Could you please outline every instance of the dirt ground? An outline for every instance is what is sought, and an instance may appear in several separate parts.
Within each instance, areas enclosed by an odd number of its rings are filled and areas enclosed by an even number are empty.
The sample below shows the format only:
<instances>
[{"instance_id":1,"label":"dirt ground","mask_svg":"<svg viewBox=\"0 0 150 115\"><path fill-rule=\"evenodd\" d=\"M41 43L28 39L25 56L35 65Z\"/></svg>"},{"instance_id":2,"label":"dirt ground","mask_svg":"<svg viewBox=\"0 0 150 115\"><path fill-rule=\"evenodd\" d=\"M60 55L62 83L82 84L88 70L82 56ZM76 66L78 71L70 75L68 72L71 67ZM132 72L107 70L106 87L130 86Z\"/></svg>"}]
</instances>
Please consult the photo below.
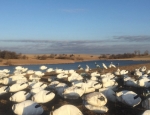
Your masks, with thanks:
<instances>
[{"instance_id":1,"label":"dirt ground","mask_svg":"<svg viewBox=\"0 0 150 115\"><path fill-rule=\"evenodd\" d=\"M130 107L118 102L117 103L113 103L108 101L106 105L108 108L109 109L107 113L103 114L97 114L85 108L83 104L82 103L82 99L80 98L77 100L67 100L62 98L58 95L56 95L56 97L50 102L44 104L40 104L44 109L44 111L42 115L49 115L50 111L51 111L53 106L54 106L54 110L61 106L65 104L72 104L79 108L82 111L83 115L141 115L145 110L146 109L142 108L141 104L135 107ZM0 97L0 115L15 115L12 110L11 108L14 103L9 101L9 97L12 95L9 93L8 94L1 96ZM135 88L122 86L121 88L120 86L117 92L123 90L130 90L135 92L141 96L142 100L146 98L141 95L142 94L143 88ZM128 66L124 66L120 67L121 71L123 69L129 70L130 72L137 68L144 66L146 66L149 71L150 69L150 63L146 63L148 64L143 64ZM117 70L115 69L110 69L103 71L99 69L94 69L90 72L98 70L97 71L105 73L106 72L113 72ZM50 77L51 73L50 75L46 74L48 75L44 77L43 76L42 81L46 81L47 78Z\"/></svg>"}]
</instances>

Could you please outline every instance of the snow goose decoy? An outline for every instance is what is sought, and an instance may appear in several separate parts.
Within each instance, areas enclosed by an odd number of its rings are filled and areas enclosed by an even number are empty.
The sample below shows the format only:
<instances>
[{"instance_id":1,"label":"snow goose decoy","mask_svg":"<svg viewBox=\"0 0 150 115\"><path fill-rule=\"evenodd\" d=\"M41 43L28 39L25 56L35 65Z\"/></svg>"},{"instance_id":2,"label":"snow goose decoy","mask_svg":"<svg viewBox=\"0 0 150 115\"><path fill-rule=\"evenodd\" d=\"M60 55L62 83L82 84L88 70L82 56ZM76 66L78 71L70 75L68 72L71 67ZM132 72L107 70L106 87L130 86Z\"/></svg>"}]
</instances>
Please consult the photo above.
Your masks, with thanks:
<instances>
[{"instance_id":1,"label":"snow goose decoy","mask_svg":"<svg viewBox=\"0 0 150 115\"><path fill-rule=\"evenodd\" d=\"M118 101L130 106L133 107L137 106L139 103L140 105L141 99L137 94L132 91L129 91L125 90L123 91L119 91L121 92L116 93Z\"/></svg>"},{"instance_id":2,"label":"snow goose decoy","mask_svg":"<svg viewBox=\"0 0 150 115\"><path fill-rule=\"evenodd\" d=\"M95 65L97 69L100 68L100 64L99 66L95 61Z\"/></svg>"},{"instance_id":3,"label":"snow goose decoy","mask_svg":"<svg viewBox=\"0 0 150 115\"><path fill-rule=\"evenodd\" d=\"M10 92L16 92L27 88L28 87L28 83L26 82L24 83L20 83L14 84L11 86L10 87L9 93Z\"/></svg>"},{"instance_id":4,"label":"snow goose decoy","mask_svg":"<svg viewBox=\"0 0 150 115\"><path fill-rule=\"evenodd\" d=\"M21 91L17 92L10 97L9 100L15 102L19 102L17 103L22 102L28 99L31 95L31 93L29 92L24 91Z\"/></svg>"},{"instance_id":5,"label":"snow goose decoy","mask_svg":"<svg viewBox=\"0 0 150 115\"><path fill-rule=\"evenodd\" d=\"M108 110L109 109L105 106L96 106L86 103L88 102L83 102L84 106L89 110L94 112L97 113L101 114L102 113L106 113Z\"/></svg>"},{"instance_id":6,"label":"snow goose decoy","mask_svg":"<svg viewBox=\"0 0 150 115\"><path fill-rule=\"evenodd\" d=\"M103 69L108 69L106 65L103 63L102 62Z\"/></svg>"},{"instance_id":7,"label":"snow goose decoy","mask_svg":"<svg viewBox=\"0 0 150 115\"><path fill-rule=\"evenodd\" d=\"M46 103L50 101L55 97L55 93L54 93L51 91L41 90L41 91L37 93L32 97L32 101L39 103Z\"/></svg>"},{"instance_id":8,"label":"snow goose decoy","mask_svg":"<svg viewBox=\"0 0 150 115\"><path fill-rule=\"evenodd\" d=\"M90 93L86 95L83 97L84 101L85 101L89 104L96 106L103 106L107 103L107 99L102 93L98 92L92 92L94 93Z\"/></svg>"},{"instance_id":9,"label":"snow goose decoy","mask_svg":"<svg viewBox=\"0 0 150 115\"><path fill-rule=\"evenodd\" d=\"M69 105L64 105L50 113L50 115L83 115L81 111L76 107L73 105L71 105L67 104Z\"/></svg>"},{"instance_id":10,"label":"snow goose decoy","mask_svg":"<svg viewBox=\"0 0 150 115\"><path fill-rule=\"evenodd\" d=\"M0 87L0 96L5 94L8 93L9 89L10 89L9 86L4 86Z\"/></svg>"},{"instance_id":11,"label":"snow goose decoy","mask_svg":"<svg viewBox=\"0 0 150 115\"><path fill-rule=\"evenodd\" d=\"M46 70L47 68L47 67L43 65L44 66L40 66L40 70Z\"/></svg>"},{"instance_id":12,"label":"snow goose decoy","mask_svg":"<svg viewBox=\"0 0 150 115\"><path fill-rule=\"evenodd\" d=\"M80 87L79 87L71 86L73 87L69 87L64 90L63 94L64 98L71 99L77 99L83 95L84 93L84 89Z\"/></svg>"},{"instance_id":13,"label":"snow goose decoy","mask_svg":"<svg viewBox=\"0 0 150 115\"><path fill-rule=\"evenodd\" d=\"M140 115L150 115L150 110L146 110Z\"/></svg>"},{"instance_id":14,"label":"snow goose decoy","mask_svg":"<svg viewBox=\"0 0 150 115\"><path fill-rule=\"evenodd\" d=\"M38 104L30 100L27 100L20 103L16 104L15 103L12 107L12 109L15 114L20 115L41 115L43 112L44 111L42 107Z\"/></svg>"},{"instance_id":15,"label":"snow goose decoy","mask_svg":"<svg viewBox=\"0 0 150 115\"><path fill-rule=\"evenodd\" d=\"M102 88L98 90L100 91L98 92L100 92L104 95L105 95L108 100L114 102L118 101L117 100L115 92L111 89L107 88Z\"/></svg>"}]
</instances>

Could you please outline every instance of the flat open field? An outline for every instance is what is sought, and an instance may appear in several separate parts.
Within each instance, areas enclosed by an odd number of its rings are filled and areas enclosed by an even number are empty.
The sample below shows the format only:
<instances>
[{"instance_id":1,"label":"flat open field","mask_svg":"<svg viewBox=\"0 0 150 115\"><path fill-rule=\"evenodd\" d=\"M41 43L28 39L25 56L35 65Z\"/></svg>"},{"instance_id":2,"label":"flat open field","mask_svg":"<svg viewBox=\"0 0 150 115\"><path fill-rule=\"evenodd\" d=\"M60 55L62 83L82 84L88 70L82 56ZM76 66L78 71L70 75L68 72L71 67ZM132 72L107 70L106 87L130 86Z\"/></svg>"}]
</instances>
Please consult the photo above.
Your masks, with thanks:
<instances>
[{"instance_id":1,"label":"flat open field","mask_svg":"<svg viewBox=\"0 0 150 115\"><path fill-rule=\"evenodd\" d=\"M27 58L28 59L8 59L10 60L2 59L0 61L0 66L13 65L26 65L41 64L57 64L72 63L83 61L89 61L96 60L100 60L99 57L99 55L82 54L73 54L73 57L72 55L71 57L72 54L67 54L63 57L65 57L64 59L60 59L58 54L55 58L47 58L43 60L39 59L37 59L37 56L42 56L43 54L38 55L36 54L37 55L33 54L26 54ZM120 60L150 60L150 56L141 56L143 57L128 58L122 59L117 59ZM101 60L106 60L105 58L101 58ZM47 55L48 57L48 54Z\"/></svg>"},{"instance_id":2,"label":"flat open field","mask_svg":"<svg viewBox=\"0 0 150 115\"><path fill-rule=\"evenodd\" d=\"M58 95L57 94L53 101L44 104L40 104L44 109L44 113L41 115L49 115L50 111L52 110L52 106L54 106L54 109L56 109L61 106L65 104L70 104L74 105L80 109L82 111L83 115L141 115L142 112L146 109L142 108L141 104L135 107L130 107L121 103L117 102L117 103L110 102L108 101L106 105L108 107L109 111L107 113L103 114L97 114L85 108L83 104L82 103L82 99L80 98L77 100L67 100L62 98ZM11 93L7 93L9 94L0 97L0 115L15 115L12 110L11 108L14 103L9 101L9 97L11 96ZM117 92L123 90L130 90L135 92L141 96L142 100L146 99L141 95L143 90L142 88L138 88L128 87L120 86ZM150 70L150 63L146 63L148 64L143 64L128 66L124 66L120 67L121 70L124 69L131 71L135 69L140 67L145 66L147 67L147 70ZM112 72L112 73L117 70L115 69L109 69L102 72L103 71L98 69L94 69L90 71L96 71L96 70L102 73L108 72ZM42 78L42 81L47 81L46 79L52 75L50 74ZM132 77L134 77L133 75ZM48 85L48 82L47 83Z\"/></svg>"}]
</instances>

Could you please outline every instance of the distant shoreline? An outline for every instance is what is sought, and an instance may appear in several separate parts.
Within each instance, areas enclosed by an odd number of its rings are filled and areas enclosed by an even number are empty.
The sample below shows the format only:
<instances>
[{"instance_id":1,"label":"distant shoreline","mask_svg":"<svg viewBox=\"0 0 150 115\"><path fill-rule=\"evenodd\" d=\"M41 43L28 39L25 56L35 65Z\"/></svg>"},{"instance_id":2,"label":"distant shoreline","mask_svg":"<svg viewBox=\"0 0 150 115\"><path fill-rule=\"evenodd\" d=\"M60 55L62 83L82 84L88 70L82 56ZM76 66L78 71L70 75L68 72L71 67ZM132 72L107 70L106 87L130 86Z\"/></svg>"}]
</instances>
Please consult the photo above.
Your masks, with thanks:
<instances>
[{"instance_id":1,"label":"distant shoreline","mask_svg":"<svg viewBox=\"0 0 150 115\"><path fill-rule=\"evenodd\" d=\"M42 63L21 63L17 64L19 63L15 64L13 63L12 65L8 65L0 64L0 66L17 66L30 65L46 65L53 64L51 65L60 64L70 64L78 62L83 62L96 61L94 62L99 61L101 60L90 60L76 61L70 62L70 59L67 63L66 61L68 60L65 60L65 62L61 62L51 63L53 62L47 63L42 62L44 63L40 62ZM126 60L124 59L120 61L146 61L150 62L150 60L130 60L126 59L128 60ZM108 59L104 61L109 61L120 60L118 59L110 59L112 60Z\"/></svg>"},{"instance_id":2,"label":"distant shoreline","mask_svg":"<svg viewBox=\"0 0 150 115\"><path fill-rule=\"evenodd\" d=\"M72 59L50 59L50 58L43 60L36 59L34 54L31 55L31 54L26 55L28 56L28 59L11 59L5 60L7 59L1 59L0 64L0 66L9 66L13 65L11 66L24 65L39 65L54 64L69 64L78 62L93 61L105 60L108 61L121 60L121 61L125 60L124 61L128 60L137 61L150 61L150 56L144 57L127 58L121 59L109 59L103 58L99 59L99 55L82 54L74 54L74 58ZM71 54L67 54L69 58L69 56Z\"/></svg>"}]
</instances>

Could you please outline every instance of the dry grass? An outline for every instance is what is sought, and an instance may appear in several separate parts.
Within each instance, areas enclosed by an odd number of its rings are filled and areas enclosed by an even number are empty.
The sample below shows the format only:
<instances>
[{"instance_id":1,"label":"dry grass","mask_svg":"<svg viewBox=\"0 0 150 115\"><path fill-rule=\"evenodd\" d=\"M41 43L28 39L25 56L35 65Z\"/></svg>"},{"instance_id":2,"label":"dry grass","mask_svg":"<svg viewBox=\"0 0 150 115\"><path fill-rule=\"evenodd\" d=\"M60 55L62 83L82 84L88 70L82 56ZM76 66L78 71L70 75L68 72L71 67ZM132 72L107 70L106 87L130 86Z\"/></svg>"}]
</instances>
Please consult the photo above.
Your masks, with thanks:
<instances>
[{"instance_id":1,"label":"dry grass","mask_svg":"<svg viewBox=\"0 0 150 115\"><path fill-rule=\"evenodd\" d=\"M12 65L26 65L41 64L58 64L69 63L73 63L81 61L86 61L99 60L99 56L101 55L84 54L73 54L74 55L69 59L69 58L71 54L66 54L66 59L56 59L48 58L45 60L40 60L35 57L40 56L44 55L42 54L24 54L29 58L25 59L12 59L10 60ZM120 60L150 60L150 56L141 56L143 57L139 56L141 57L130 58L122 59L117 59ZM2 60L4 61L0 61L0 66L5 66L7 61L9 61L4 59ZM50 56L50 54L46 54L46 56ZM57 56L59 55L58 53ZM106 60L105 58L104 60Z\"/></svg>"}]
</instances>

